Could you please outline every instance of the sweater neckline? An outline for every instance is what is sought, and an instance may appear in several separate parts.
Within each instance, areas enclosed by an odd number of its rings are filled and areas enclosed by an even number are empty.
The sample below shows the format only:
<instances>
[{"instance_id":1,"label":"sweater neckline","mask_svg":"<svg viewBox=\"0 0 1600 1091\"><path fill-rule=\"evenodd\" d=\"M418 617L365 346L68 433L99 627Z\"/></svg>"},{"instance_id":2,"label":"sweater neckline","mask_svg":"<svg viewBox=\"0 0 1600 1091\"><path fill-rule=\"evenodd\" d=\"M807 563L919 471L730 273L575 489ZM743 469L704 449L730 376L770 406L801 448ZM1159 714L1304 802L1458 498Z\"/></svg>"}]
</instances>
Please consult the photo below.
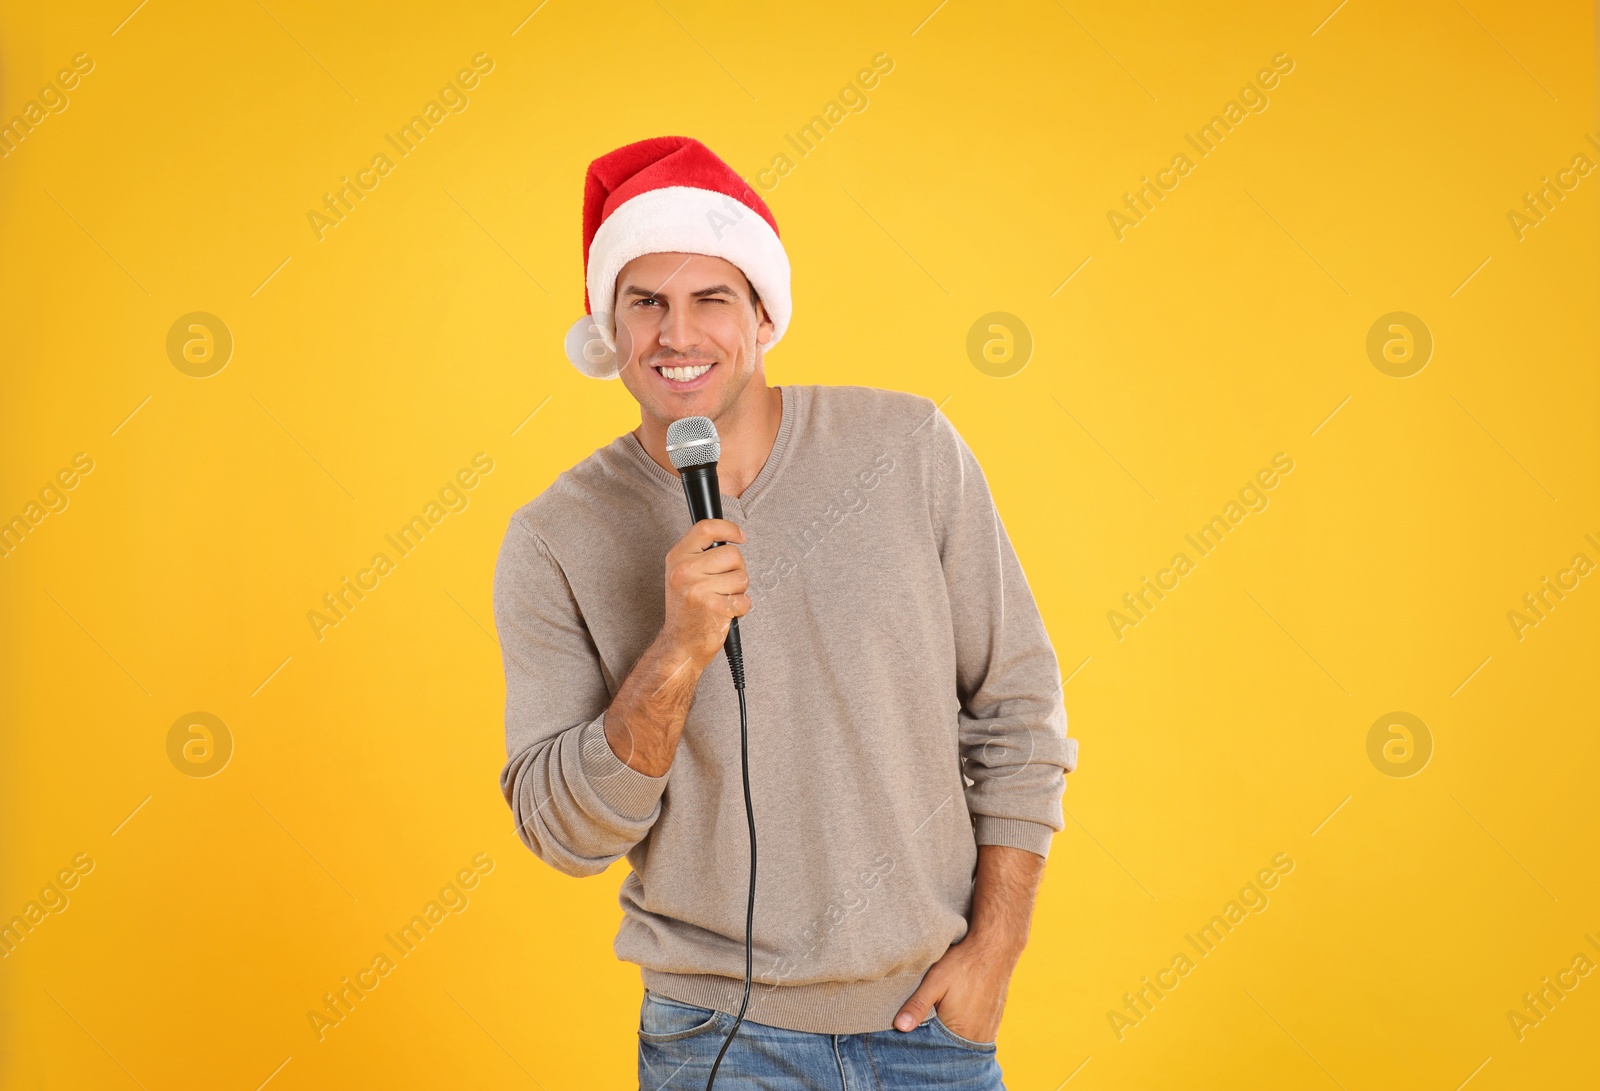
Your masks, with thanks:
<instances>
[{"instance_id":1,"label":"sweater neckline","mask_svg":"<svg viewBox=\"0 0 1600 1091\"><path fill-rule=\"evenodd\" d=\"M742 496L735 497L723 492L724 506L740 511L748 512L760 496L764 494L781 469L783 458L795 429L800 407L800 395L796 387L787 384L778 387L781 397L780 425L771 450L758 476L745 490ZM674 494L682 493L682 484L679 475L660 466L645 449L634 432L630 430L624 438L625 445L633 454L648 476Z\"/></svg>"}]
</instances>

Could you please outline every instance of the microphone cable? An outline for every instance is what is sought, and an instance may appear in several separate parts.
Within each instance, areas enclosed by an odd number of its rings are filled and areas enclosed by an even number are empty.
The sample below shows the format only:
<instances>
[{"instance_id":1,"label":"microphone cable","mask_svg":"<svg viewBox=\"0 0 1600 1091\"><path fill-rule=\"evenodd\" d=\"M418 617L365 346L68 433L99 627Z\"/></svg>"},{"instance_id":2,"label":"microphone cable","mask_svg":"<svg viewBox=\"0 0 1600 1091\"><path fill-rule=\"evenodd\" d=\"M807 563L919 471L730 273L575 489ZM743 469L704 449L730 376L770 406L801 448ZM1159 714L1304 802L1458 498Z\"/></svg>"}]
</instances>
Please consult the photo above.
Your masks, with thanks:
<instances>
[{"instance_id":1,"label":"microphone cable","mask_svg":"<svg viewBox=\"0 0 1600 1091\"><path fill-rule=\"evenodd\" d=\"M706 1084L706 1091L711 1091L723 1058L742 1024L751 992L753 964L753 921L757 868L757 839L751 796L749 772L748 723L745 687L745 675L737 619L732 617L725 648L739 703L740 720L741 766L743 792L750 846L750 854L745 943L745 969L742 1000L734 1022L717 1055Z\"/></svg>"}]
</instances>

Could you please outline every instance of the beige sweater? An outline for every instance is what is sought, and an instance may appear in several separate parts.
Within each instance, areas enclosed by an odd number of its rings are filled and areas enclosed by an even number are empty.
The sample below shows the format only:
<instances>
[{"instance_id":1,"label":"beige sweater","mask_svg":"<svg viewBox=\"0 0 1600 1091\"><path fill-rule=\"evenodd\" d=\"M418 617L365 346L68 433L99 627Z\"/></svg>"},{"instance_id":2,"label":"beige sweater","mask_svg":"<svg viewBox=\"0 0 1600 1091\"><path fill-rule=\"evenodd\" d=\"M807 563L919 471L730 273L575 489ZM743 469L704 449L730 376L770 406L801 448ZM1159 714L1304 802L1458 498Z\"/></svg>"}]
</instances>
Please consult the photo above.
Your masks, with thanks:
<instances>
[{"instance_id":1,"label":"beige sweater","mask_svg":"<svg viewBox=\"0 0 1600 1091\"><path fill-rule=\"evenodd\" d=\"M1058 661L974 455L932 401L910 394L857 387L783 386L781 427L765 467L741 497L722 496L725 517L742 526L754 608L741 624L748 683L750 768L759 853L754 935L755 977L747 1019L790 1029L834 1034L885 1030L930 965L966 934L978 844L1008 845L1045 855L1062 822L1063 775L1076 766L1076 741L1067 738ZM723 654L704 670L670 771L656 779L629 768L612 753L603 733L603 712L664 620L664 554L689 526L679 477L653 461L631 433L594 452L513 515L496 568L494 596L507 680L507 761L500 782L523 842L546 863L572 876L594 875L626 855L616 955L640 966L646 987L689 1004L735 1012L742 992L748 844L742 794L738 704Z\"/></svg>"}]
</instances>

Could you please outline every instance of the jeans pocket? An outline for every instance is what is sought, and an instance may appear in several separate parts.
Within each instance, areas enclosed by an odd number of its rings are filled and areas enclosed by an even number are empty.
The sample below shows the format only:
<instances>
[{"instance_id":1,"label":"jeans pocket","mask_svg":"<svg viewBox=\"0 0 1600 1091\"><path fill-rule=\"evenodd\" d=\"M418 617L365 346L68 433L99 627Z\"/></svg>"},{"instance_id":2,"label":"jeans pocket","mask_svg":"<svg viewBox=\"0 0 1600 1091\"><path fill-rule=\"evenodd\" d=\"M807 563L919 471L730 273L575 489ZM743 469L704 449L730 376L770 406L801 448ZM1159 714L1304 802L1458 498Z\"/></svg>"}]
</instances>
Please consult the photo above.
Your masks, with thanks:
<instances>
[{"instance_id":1,"label":"jeans pocket","mask_svg":"<svg viewBox=\"0 0 1600 1091\"><path fill-rule=\"evenodd\" d=\"M639 1036L642 1041L652 1044L663 1044L690 1038L716 1028L721 1018L721 1013L667 998L647 990L641 1006Z\"/></svg>"},{"instance_id":2,"label":"jeans pocket","mask_svg":"<svg viewBox=\"0 0 1600 1091\"><path fill-rule=\"evenodd\" d=\"M935 1008L932 1014L931 1021L935 1028L956 1045L978 1052L987 1053L994 1053L997 1048L997 1042L979 1042L968 1039L957 1034L945 1025Z\"/></svg>"}]
</instances>

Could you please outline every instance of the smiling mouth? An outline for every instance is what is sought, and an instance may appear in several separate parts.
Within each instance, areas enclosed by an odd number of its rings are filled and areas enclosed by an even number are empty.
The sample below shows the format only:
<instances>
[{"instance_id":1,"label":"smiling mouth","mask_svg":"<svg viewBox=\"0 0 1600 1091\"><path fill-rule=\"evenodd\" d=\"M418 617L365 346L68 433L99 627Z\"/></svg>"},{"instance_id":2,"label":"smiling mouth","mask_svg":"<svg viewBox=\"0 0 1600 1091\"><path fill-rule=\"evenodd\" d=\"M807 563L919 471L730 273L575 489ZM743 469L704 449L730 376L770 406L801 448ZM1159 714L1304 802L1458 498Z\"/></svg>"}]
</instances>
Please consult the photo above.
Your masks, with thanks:
<instances>
[{"instance_id":1,"label":"smiling mouth","mask_svg":"<svg viewBox=\"0 0 1600 1091\"><path fill-rule=\"evenodd\" d=\"M677 382L689 382L699 378L711 370L713 363L672 366L657 366L653 368L664 378Z\"/></svg>"}]
</instances>

